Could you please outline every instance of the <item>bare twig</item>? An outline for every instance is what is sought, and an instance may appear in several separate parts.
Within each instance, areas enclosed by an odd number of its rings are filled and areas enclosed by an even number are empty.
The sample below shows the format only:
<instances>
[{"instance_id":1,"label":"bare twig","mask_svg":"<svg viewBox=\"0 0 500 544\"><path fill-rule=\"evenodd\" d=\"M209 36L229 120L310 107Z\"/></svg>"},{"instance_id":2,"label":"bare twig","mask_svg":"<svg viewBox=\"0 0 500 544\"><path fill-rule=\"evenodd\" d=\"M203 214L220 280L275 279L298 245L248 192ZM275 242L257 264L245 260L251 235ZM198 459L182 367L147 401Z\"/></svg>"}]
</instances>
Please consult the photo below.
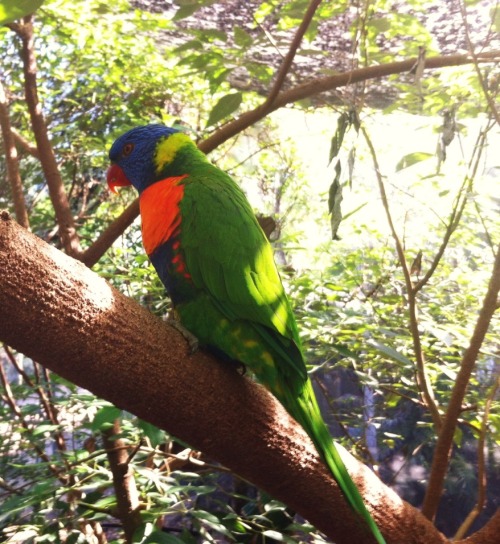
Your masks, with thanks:
<instances>
[{"instance_id":1,"label":"bare twig","mask_svg":"<svg viewBox=\"0 0 500 544\"><path fill-rule=\"evenodd\" d=\"M497 298L500 291L500 245L494 262L492 273L486 294L469 345L462 358L460 369L456 379L444 419L442 428L437 441L426 495L423 505L422 511L426 517L432 520L436 513L440 498L445 477L447 472L446 468L451 450L455 430L470 377L492 317L497 307Z\"/></svg>"},{"instance_id":2,"label":"bare twig","mask_svg":"<svg viewBox=\"0 0 500 544\"><path fill-rule=\"evenodd\" d=\"M121 236L126 229L132 224L139 214L139 201L137 197L125 210L122 214L113 221L92 245L79 256L79 260L89 267L97 263L102 256L111 246L115 240Z\"/></svg>"},{"instance_id":3,"label":"bare twig","mask_svg":"<svg viewBox=\"0 0 500 544\"><path fill-rule=\"evenodd\" d=\"M322 0L311 0L311 1L290 45L289 49L280 67L273 85L262 107L265 109L268 106L273 104L281 89L292 64L296 53L302 41L303 37L309 26Z\"/></svg>"},{"instance_id":4,"label":"bare twig","mask_svg":"<svg viewBox=\"0 0 500 544\"><path fill-rule=\"evenodd\" d=\"M488 132L491 127L489 126L480 132L473 151L469 169L457 193L452 211L450 215L442 242L431 263L424 277L415 284L414 289L415 293L421 290L433 275L447 247L451 237L458 226L467 202L467 198L473 187L474 180L476 176L483 150L485 149L486 137Z\"/></svg>"},{"instance_id":5,"label":"bare twig","mask_svg":"<svg viewBox=\"0 0 500 544\"><path fill-rule=\"evenodd\" d=\"M412 69L416 62L416 58L408 60L361 68L345 73L315 79L278 94L274 102L265 108L261 105L253 110L244 113L236 119L228 123L215 132L207 139L200 143L199 147L203 152L208 153L230 138L252 125L270 113L288 104L353 83L386 77L390 75L407 72ZM425 69L432 69L470 64L472 60L469 55L456 55L442 56L426 58ZM478 62L497 62L500 58L500 51L490 51L492 52L477 54Z\"/></svg>"},{"instance_id":6,"label":"bare twig","mask_svg":"<svg viewBox=\"0 0 500 544\"><path fill-rule=\"evenodd\" d=\"M468 51L473 61L474 68L476 72L478 79L492 116L496 120L496 124L500 125L500 116L494 98L490 92L487 84L479 67L478 55L476 55L471 39L469 29L469 24L467 18L467 9L464 0L458 0L464 28ZM495 93L498 92L498 87Z\"/></svg>"},{"instance_id":7,"label":"bare twig","mask_svg":"<svg viewBox=\"0 0 500 544\"><path fill-rule=\"evenodd\" d=\"M441 417L435 397L427 374L425 358L421 342L418 321L418 307L416 297L416 292L414 288L409 267L404 253L404 249L393 222L384 182L379 166L375 149L365 127L362 124L361 129L370 151L372 158L381 196L382 202L394 242L404 277L408 300L407 301L409 316L411 333L416 363L416 373L417 385L423 401L430 413L436 430L439 431L441 427Z\"/></svg>"}]
</instances>

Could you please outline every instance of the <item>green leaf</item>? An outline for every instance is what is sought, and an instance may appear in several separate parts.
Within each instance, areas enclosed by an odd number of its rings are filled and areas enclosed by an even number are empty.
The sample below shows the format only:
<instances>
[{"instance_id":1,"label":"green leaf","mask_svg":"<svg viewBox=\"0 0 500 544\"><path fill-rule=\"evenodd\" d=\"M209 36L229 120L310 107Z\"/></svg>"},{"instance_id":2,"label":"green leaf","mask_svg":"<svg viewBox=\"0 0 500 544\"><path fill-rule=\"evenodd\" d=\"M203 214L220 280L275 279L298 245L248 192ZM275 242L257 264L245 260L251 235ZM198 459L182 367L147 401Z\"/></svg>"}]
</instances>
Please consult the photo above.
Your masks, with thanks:
<instances>
[{"instance_id":1,"label":"green leaf","mask_svg":"<svg viewBox=\"0 0 500 544\"><path fill-rule=\"evenodd\" d=\"M115 420L121 416L121 410L114 406L110 405L102 408L97 412L91 425L91 429L96 432L102 431L111 428L113 425Z\"/></svg>"},{"instance_id":2,"label":"green leaf","mask_svg":"<svg viewBox=\"0 0 500 544\"><path fill-rule=\"evenodd\" d=\"M396 167L396 172L409 167L417 163L428 159L433 157L434 155L429 153L423 152L416 152L405 155L399 162Z\"/></svg>"},{"instance_id":3,"label":"green leaf","mask_svg":"<svg viewBox=\"0 0 500 544\"><path fill-rule=\"evenodd\" d=\"M155 447L165 442L165 437L166 433L154 425L142 420L138 420L137 426L143 431L144 435L148 438L151 443L152 447Z\"/></svg>"},{"instance_id":4,"label":"green leaf","mask_svg":"<svg viewBox=\"0 0 500 544\"><path fill-rule=\"evenodd\" d=\"M0 0L0 24L5 24L9 23L35 12L40 7L44 0Z\"/></svg>"},{"instance_id":5,"label":"green leaf","mask_svg":"<svg viewBox=\"0 0 500 544\"><path fill-rule=\"evenodd\" d=\"M183 544L183 540L180 539L173 535L168 534L159 530L155 530L144 540L140 544Z\"/></svg>"},{"instance_id":6,"label":"green leaf","mask_svg":"<svg viewBox=\"0 0 500 544\"><path fill-rule=\"evenodd\" d=\"M263 531L262 536L281 542L285 540L284 535L281 533L277 531L273 530L267 530Z\"/></svg>"},{"instance_id":7,"label":"green leaf","mask_svg":"<svg viewBox=\"0 0 500 544\"><path fill-rule=\"evenodd\" d=\"M342 203L342 186L339 181L341 170L341 165L339 160L335 167L336 174L335 178L330 187L329 192L329 211L331 215L331 223L332 239L337 240L339 239L337 234L342 218L341 201Z\"/></svg>"},{"instance_id":8,"label":"green leaf","mask_svg":"<svg viewBox=\"0 0 500 544\"><path fill-rule=\"evenodd\" d=\"M250 46L253 42L253 38L246 31L236 25L234 28L234 39L236 44L240 47L246 48Z\"/></svg>"},{"instance_id":9,"label":"green leaf","mask_svg":"<svg viewBox=\"0 0 500 544\"><path fill-rule=\"evenodd\" d=\"M370 20L367 24L367 26L374 28L377 32L377 33L384 32L388 31L391 27L391 21L386 18L377 18L379 19L374 19Z\"/></svg>"},{"instance_id":10,"label":"green leaf","mask_svg":"<svg viewBox=\"0 0 500 544\"><path fill-rule=\"evenodd\" d=\"M349 123L349 115L347 112L343 112L339 117L337 121L337 129L331 141L330 153L329 158L329 164L337 156L340 151L346 131L348 127Z\"/></svg>"},{"instance_id":11,"label":"green leaf","mask_svg":"<svg viewBox=\"0 0 500 544\"><path fill-rule=\"evenodd\" d=\"M199 9L205 6L209 6L215 2L215 0L178 0L177 3L180 7L178 11L175 14L173 18L174 21L182 19L188 17L193 14Z\"/></svg>"},{"instance_id":12,"label":"green leaf","mask_svg":"<svg viewBox=\"0 0 500 544\"><path fill-rule=\"evenodd\" d=\"M60 427L59 425L49 424L43 424L34 428L32 435L35 436L46 433L47 432L51 433L59 429Z\"/></svg>"},{"instance_id":13,"label":"green leaf","mask_svg":"<svg viewBox=\"0 0 500 544\"><path fill-rule=\"evenodd\" d=\"M199 5L194 4L192 5L188 5L180 7L177 11L172 19L173 21L177 21L188 17L195 13L200 7Z\"/></svg>"},{"instance_id":14,"label":"green leaf","mask_svg":"<svg viewBox=\"0 0 500 544\"><path fill-rule=\"evenodd\" d=\"M235 93L231 93L224 96L219 100L210 113L207 123L207 127L214 125L234 112L240 105L242 101L242 92L237 92Z\"/></svg>"},{"instance_id":15,"label":"green leaf","mask_svg":"<svg viewBox=\"0 0 500 544\"><path fill-rule=\"evenodd\" d=\"M463 446L462 445L463 437L463 432L459 426L456 426L453 438L453 442L459 447Z\"/></svg>"},{"instance_id":16,"label":"green leaf","mask_svg":"<svg viewBox=\"0 0 500 544\"><path fill-rule=\"evenodd\" d=\"M375 341L369 341L368 344L375 348L378 351L382 353L390 358L395 360L406 365L413 365L412 361L392 347L385 345Z\"/></svg>"}]
</instances>

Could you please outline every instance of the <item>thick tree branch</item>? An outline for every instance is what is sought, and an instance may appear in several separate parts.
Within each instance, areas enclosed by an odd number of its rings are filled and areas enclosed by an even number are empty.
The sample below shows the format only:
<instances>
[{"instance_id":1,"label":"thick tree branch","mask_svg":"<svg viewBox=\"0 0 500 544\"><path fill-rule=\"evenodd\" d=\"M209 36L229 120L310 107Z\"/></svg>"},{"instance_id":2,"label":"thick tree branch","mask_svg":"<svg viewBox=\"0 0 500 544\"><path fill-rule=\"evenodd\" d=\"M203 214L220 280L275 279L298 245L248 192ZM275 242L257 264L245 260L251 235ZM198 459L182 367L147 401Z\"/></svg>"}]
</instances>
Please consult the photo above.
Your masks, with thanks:
<instances>
[{"instance_id":1,"label":"thick tree branch","mask_svg":"<svg viewBox=\"0 0 500 544\"><path fill-rule=\"evenodd\" d=\"M22 43L21 56L23 62L25 97L29 112L33 131L37 145L41 164L48 187L50 196L55 212L62 244L68 254L77 256L80 252L80 247L75 225L54 152L49 138L45 121L38 95L37 86L37 67L34 46L34 38L32 16L23 18L23 23L9 25L20 38Z\"/></svg>"},{"instance_id":2,"label":"thick tree branch","mask_svg":"<svg viewBox=\"0 0 500 544\"><path fill-rule=\"evenodd\" d=\"M306 434L267 391L229 366L201 352L191 354L185 341L179 333L118 292L80 263L53 248L20 227L5 212L0 215L0 298L1 314L0 339L66 378L182 439L289 505L339 544L366 543L372 542L346 504L337 486L318 457ZM390 544L439 544L447 541L423 516L380 482L371 471L345 453L344 460L370 511Z\"/></svg>"},{"instance_id":3,"label":"thick tree branch","mask_svg":"<svg viewBox=\"0 0 500 544\"><path fill-rule=\"evenodd\" d=\"M486 334L492 317L497 308L497 298L500 291L500 245L494 262L492 273L486 294L469 345L462 358L460 370L457 376L438 439L435 448L430 476L422 511L426 517L433 520L438 507L447 470L448 460L453 442L453 438L468 384L483 341Z\"/></svg>"}]
</instances>

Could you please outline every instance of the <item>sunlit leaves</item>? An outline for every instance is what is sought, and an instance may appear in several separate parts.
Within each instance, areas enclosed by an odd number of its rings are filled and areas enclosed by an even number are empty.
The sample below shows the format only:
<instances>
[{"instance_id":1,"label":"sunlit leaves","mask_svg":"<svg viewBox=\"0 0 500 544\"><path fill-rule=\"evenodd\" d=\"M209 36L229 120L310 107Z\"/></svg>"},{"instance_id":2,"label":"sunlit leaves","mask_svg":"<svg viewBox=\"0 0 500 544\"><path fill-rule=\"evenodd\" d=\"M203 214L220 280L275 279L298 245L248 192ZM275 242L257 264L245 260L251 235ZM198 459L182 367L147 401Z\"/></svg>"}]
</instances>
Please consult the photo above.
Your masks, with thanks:
<instances>
[{"instance_id":1,"label":"sunlit leaves","mask_svg":"<svg viewBox=\"0 0 500 544\"><path fill-rule=\"evenodd\" d=\"M6 24L12 22L25 16L34 13L42 4L44 0L0 0L0 24Z\"/></svg>"}]
</instances>

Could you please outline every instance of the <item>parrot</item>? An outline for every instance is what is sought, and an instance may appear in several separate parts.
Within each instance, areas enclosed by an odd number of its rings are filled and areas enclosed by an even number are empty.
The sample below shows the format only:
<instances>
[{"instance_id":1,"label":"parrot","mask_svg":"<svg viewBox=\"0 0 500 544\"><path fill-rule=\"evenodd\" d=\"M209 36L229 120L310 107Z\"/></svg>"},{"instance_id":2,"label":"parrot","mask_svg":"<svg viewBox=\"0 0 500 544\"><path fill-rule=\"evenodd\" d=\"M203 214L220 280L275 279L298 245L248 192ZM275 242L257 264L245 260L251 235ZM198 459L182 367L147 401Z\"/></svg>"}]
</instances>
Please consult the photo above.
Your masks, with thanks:
<instances>
[{"instance_id":1,"label":"parrot","mask_svg":"<svg viewBox=\"0 0 500 544\"><path fill-rule=\"evenodd\" d=\"M368 511L356 486L349 475L321 414L307 370L297 324L274 260L272 247L260 226L243 191L229 175L211 163L185 131L159 124L151 124L133 128L116 139L109 151L110 166L107 172L107 184L114 193L117 187L132 186L138 191L144 249L170 297L177 320L196 339L200 346L225 359L233 361L247 369L277 398L288 412L303 428L339 486L350 507L365 522L378 544L386 544L382 534Z\"/></svg>"}]
</instances>

